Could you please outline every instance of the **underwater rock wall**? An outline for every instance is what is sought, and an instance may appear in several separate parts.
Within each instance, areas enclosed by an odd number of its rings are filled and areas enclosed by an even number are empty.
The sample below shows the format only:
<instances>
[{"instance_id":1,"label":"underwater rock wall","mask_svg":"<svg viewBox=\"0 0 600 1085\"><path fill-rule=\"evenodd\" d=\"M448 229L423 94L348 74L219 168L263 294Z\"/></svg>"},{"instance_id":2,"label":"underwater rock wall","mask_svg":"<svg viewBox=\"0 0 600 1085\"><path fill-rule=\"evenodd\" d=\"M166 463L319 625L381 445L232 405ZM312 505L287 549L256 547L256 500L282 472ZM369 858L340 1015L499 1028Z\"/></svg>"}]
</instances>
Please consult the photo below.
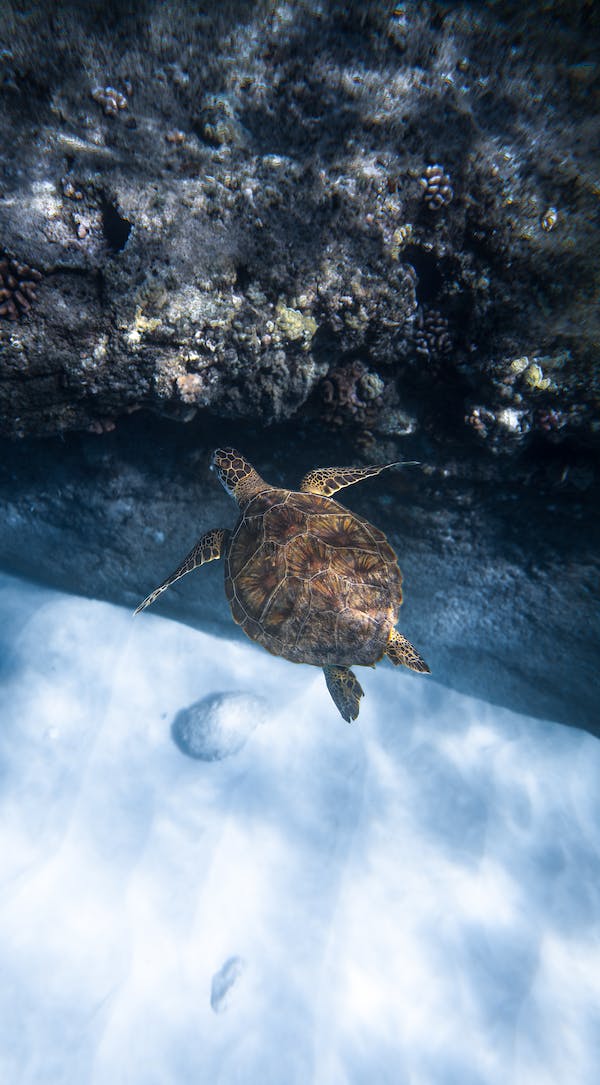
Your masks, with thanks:
<instances>
[{"instance_id":1,"label":"underwater rock wall","mask_svg":"<svg viewBox=\"0 0 600 1085\"><path fill-rule=\"evenodd\" d=\"M0 429L7 436L60 434L76 428L102 432L139 407L186 421L198 412L265 422L306 417L352 432L363 446L391 447L418 431L436 444L473 442L512 455L533 439L597 445L598 263L593 223L598 218L598 70L592 53L600 25L598 7L581 1L544 5L494 4L333 2L190 5L175 0L126 13L119 4L5 6L0 45L0 278Z\"/></svg>"}]
</instances>

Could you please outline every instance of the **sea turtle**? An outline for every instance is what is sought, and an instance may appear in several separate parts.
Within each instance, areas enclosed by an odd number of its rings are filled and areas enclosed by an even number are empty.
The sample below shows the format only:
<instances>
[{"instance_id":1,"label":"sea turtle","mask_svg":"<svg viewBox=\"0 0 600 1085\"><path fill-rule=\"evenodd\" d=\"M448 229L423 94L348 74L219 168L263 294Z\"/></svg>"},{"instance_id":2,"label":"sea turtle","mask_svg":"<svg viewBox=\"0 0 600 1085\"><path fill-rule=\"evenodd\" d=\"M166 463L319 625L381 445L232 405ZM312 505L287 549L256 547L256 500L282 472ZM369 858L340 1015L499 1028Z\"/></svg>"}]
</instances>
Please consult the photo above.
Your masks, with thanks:
<instances>
[{"instance_id":1,"label":"sea turtle","mask_svg":"<svg viewBox=\"0 0 600 1085\"><path fill-rule=\"evenodd\" d=\"M330 694L345 721L356 720L363 691L350 665L373 665L384 656L417 672L428 673L430 669L409 641L394 628L402 598L402 577L395 554L382 531L330 498L334 493L397 464L315 469L303 477L298 491L270 486L238 451L228 447L214 451L211 463L225 489L236 501L241 512L234 530L214 529L202 536L179 567L139 605L135 614L154 602L159 595L179 578L207 562L224 557L225 591L235 620L249 637L273 653L292 661L322 667Z\"/></svg>"}]
</instances>

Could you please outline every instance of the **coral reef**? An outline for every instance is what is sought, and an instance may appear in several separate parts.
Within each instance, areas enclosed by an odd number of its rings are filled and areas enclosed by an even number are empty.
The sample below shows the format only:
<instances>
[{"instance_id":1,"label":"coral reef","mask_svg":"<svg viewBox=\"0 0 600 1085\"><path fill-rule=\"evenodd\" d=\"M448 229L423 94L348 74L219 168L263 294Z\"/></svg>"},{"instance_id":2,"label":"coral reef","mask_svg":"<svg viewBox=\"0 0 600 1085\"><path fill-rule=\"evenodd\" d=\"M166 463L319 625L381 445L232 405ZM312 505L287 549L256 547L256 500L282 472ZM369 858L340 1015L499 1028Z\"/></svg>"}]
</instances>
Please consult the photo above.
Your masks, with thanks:
<instances>
[{"instance_id":1,"label":"coral reef","mask_svg":"<svg viewBox=\"0 0 600 1085\"><path fill-rule=\"evenodd\" d=\"M3 249L44 269L44 288L27 320L17 320L31 303L32 275L22 290L2 282L1 314L0 432L11 437L84 431L142 408L187 422L195 415L249 419L264 427L289 418L324 421L344 430L385 433L387 454L400 456L406 436L426 439L443 454L520 456L540 444L598 449L600 307L597 262L597 72L588 53L600 26L600 10L582 0L545 6L543 18L532 5L419 4L280 2L195 9L178 0L105 14L105 4L28 10L8 0L0 29L0 233ZM385 386L370 400L357 379L348 399L322 400L322 379L360 363Z\"/></svg>"},{"instance_id":2,"label":"coral reef","mask_svg":"<svg viewBox=\"0 0 600 1085\"><path fill-rule=\"evenodd\" d=\"M0 260L0 317L15 321L22 315L29 311L36 296L36 289L42 278L42 274L30 266L4 256Z\"/></svg>"},{"instance_id":3,"label":"coral reef","mask_svg":"<svg viewBox=\"0 0 600 1085\"><path fill-rule=\"evenodd\" d=\"M111 86L97 87L91 91L91 97L100 105L107 116L117 116L120 110L126 109L128 105L128 101L127 96Z\"/></svg>"},{"instance_id":4,"label":"coral reef","mask_svg":"<svg viewBox=\"0 0 600 1085\"><path fill-rule=\"evenodd\" d=\"M205 141L216 147L243 141L243 130L236 113L233 103L226 97L222 95L215 95L207 98L204 102L198 116L193 118L193 123Z\"/></svg>"},{"instance_id":5,"label":"coral reef","mask_svg":"<svg viewBox=\"0 0 600 1085\"><path fill-rule=\"evenodd\" d=\"M368 370L366 366L357 361L331 370L321 384L321 397L323 408L321 416L326 423L334 427L339 427L349 424L366 431L374 424L377 414L377 409L383 405L384 382L379 375Z\"/></svg>"},{"instance_id":6,"label":"coral reef","mask_svg":"<svg viewBox=\"0 0 600 1085\"><path fill-rule=\"evenodd\" d=\"M541 227L547 232L549 232L555 228L558 222L558 212L556 208L551 206L552 207L547 208L541 219Z\"/></svg>"},{"instance_id":7,"label":"coral reef","mask_svg":"<svg viewBox=\"0 0 600 1085\"><path fill-rule=\"evenodd\" d=\"M450 178L440 165L434 164L425 168L421 181L423 201L430 210L438 210L452 201L454 194Z\"/></svg>"},{"instance_id":8,"label":"coral reef","mask_svg":"<svg viewBox=\"0 0 600 1085\"><path fill-rule=\"evenodd\" d=\"M476 435L484 441L493 453L510 453L523 444L523 440L530 432L532 423L531 414L525 410L518 410L513 407L506 407L496 411L490 409L483 406L474 406L466 417L466 422L471 426Z\"/></svg>"},{"instance_id":9,"label":"coral reef","mask_svg":"<svg viewBox=\"0 0 600 1085\"><path fill-rule=\"evenodd\" d=\"M424 307L419 310L415 320L413 335L415 352L420 358L429 362L436 360L452 351L452 339L450 334L448 321L445 316L436 309Z\"/></svg>"}]
</instances>

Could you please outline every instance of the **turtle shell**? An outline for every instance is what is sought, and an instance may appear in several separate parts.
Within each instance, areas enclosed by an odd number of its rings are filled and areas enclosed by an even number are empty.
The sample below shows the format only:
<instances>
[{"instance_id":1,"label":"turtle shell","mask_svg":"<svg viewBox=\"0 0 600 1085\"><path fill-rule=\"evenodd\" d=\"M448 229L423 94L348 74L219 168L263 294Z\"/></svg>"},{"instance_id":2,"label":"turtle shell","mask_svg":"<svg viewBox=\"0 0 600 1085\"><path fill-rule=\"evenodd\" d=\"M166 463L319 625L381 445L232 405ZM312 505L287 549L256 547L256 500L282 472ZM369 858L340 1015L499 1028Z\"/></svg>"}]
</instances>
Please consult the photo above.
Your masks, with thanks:
<instances>
[{"instance_id":1,"label":"turtle shell","mask_svg":"<svg viewBox=\"0 0 600 1085\"><path fill-rule=\"evenodd\" d=\"M247 635L273 653L299 663L352 665L373 663L382 657L402 599L402 577L394 552L381 531L328 497L271 488L258 494L249 502L232 533L225 559L225 588L235 622L241 625Z\"/></svg>"}]
</instances>

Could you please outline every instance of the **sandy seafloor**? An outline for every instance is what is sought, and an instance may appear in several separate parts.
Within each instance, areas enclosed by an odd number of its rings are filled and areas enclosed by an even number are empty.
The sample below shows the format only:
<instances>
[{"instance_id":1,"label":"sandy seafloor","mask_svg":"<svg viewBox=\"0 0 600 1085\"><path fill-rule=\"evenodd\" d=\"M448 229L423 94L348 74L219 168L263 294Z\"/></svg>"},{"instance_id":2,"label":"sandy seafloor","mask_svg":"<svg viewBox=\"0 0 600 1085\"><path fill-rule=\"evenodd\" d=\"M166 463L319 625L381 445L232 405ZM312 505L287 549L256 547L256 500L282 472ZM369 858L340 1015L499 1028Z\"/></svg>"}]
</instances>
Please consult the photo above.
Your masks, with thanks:
<instances>
[{"instance_id":1,"label":"sandy seafloor","mask_svg":"<svg viewBox=\"0 0 600 1085\"><path fill-rule=\"evenodd\" d=\"M4 576L0 580L0 1082L12 1085L368 1085L595 1085L600 1058L600 741L581 731L525 717L449 691L429 679L393 671L389 664L357 671L366 693L358 723L347 726L336 713L319 671L273 659L253 646L215 639L168 620L57 593ZM244 746L218 761L193 760L174 743L170 726L178 711L211 693L247 694L247 715L239 698L222 706L223 750ZM257 724L258 696L266 698L266 713Z\"/></svg>"}]
</instances>

